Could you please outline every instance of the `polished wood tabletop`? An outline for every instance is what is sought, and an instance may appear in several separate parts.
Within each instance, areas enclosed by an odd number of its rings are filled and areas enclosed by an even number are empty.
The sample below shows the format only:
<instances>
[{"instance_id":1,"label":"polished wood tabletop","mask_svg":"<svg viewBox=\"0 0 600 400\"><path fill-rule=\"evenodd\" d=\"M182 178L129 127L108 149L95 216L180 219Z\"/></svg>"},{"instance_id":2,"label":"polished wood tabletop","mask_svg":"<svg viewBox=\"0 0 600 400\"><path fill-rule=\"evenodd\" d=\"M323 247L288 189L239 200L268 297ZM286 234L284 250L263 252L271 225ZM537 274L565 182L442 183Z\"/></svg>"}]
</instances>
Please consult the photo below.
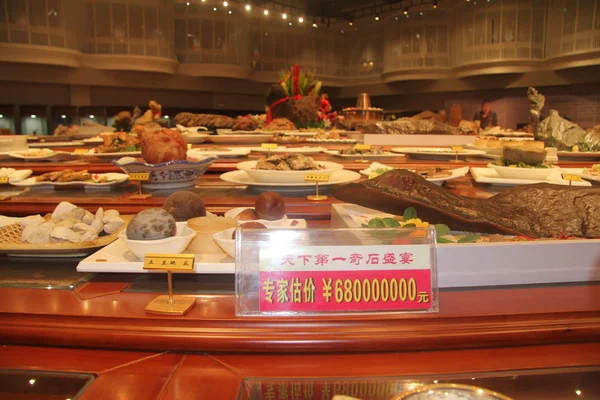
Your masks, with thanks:
<instances>
[{"instance_id":1,"label":"polished wood tabletop","mask_svg":"<svg viewBox=\"0 0 600 400\"><path fill-rule=\"evenodd\" d=\"M390 400L403 391L428 384L450 382L464 383L495 390L516 399L544 399L548 400L574 398L576 388L588 399L600 394L598 378L598 358L600 347L598 343L523 346L509 349L499 348L366 354L292 355L272 355L208 354L96 350L19 346L3 346L0 350L0 368L9 368L21 372L13 380L26 382L39 371L60 371L67 374L79 373L92 374L93 380L79 399L178 400L291 399L298 398L308 400L331 399L335 394L353 395L360 398ZM20 396L3 386L0 393L11 399L56 399L60 397ZM46 391L57 392L58 382L47 386ZM43 394L44 386L38 391Z\"/></svg>"}]
</instances>

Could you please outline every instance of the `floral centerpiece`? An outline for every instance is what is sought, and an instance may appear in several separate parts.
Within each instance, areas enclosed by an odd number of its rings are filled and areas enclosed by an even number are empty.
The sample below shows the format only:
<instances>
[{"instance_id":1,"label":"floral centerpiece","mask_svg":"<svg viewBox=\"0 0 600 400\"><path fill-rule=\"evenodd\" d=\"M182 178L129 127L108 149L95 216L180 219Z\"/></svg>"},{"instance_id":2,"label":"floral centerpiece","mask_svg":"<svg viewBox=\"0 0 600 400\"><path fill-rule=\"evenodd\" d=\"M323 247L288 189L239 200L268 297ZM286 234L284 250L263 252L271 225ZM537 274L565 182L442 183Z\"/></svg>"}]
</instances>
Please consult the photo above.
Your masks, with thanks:
<instances>
[{"instance_id":1,"label":"floral centerpiece","mask_svg":"<svg viewBox=\"0 0 600 400\"><path fill-rule=\"evenodd\" d=\"M279 81L271 86L267 95L267 122L271 122L275 118L286 118L293 122L296 128L321 128L331 126L337 116L337 112L332 112L332 108L326 94L320 94L322 82L315 77L314 73L300 70L300 66L296 64L288 70L281 71Z\"/></svg>"}]
</instances>

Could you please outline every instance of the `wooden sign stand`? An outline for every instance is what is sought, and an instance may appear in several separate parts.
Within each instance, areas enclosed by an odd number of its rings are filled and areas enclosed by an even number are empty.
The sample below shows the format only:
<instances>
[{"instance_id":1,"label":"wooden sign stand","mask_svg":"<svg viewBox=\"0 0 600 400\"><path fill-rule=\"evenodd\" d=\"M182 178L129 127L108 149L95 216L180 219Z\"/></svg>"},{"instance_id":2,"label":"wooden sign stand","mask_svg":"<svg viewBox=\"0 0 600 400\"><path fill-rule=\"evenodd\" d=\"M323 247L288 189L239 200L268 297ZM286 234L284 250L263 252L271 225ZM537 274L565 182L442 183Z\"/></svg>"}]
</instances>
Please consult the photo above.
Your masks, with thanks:
<instances>
[{"instance_id":1,"label":"wooden sign stand","mask_svg":"<svg viewBox=\"0 0 600 400\"><path fill-rule=\"evenodd\" d=\"M150 194L143 194L142 191L142 181L149 181L149 177L150 173L149 172L145 172L143 173L130 173L129 175L129 179L133 181L137 181L138 185L138 194L130 196L129 198L132 199L146 199L153 196Z\"/></svg>"},{"instance_id":2,"label":"wooden sign stand","mask_svg":"<svg viewBox=\"0 0 600 400\"><path fill-rule=\"evenodd\" d=\"M329 182L329 175L325 174L305 174L305 179L304 177L305 182L315 182L316 186L316 195L308 195L306 199L313 201L319 201L328 199L328 197L324 195L319 195L319 182Z\"/></svg>"},{"instance_id":3,"label":"wooden sign stand","mask_svg":"<svg viewBox=\"0 0 600 400\"><path fill-rule=\"evenodd\" d=\"M172 270L192 270L194 263L194 254L188 254L163 255L157 254L147 254L144 261L144 269L166 270L168 283L168 295L160 295L150 302L146 307L146 312L154 314L171 315L184 315L194 307L196 300L194 297L182 296L175 296L173 293Z\"/></svg>"}]
</instances>

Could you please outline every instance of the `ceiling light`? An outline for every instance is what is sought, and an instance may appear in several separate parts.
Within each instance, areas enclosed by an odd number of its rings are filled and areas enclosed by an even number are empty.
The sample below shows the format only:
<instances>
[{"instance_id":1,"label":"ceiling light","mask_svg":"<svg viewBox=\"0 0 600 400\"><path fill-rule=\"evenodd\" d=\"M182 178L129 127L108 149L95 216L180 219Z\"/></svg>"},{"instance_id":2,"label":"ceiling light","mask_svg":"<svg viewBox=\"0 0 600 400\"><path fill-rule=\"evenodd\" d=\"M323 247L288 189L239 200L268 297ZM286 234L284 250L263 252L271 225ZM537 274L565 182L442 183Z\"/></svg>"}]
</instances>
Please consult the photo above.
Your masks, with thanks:
<instances>
[{"instance_id":1,"label":"ceiling light","mask_svg":"<svg viewBox=\"0 0 600 400\"><path fill-rule=\"evenodd\" d=\"M436 9L438 4L438 2L439 1L435 0L433 2L433 8ZM489 3L489 0L488 1Z\"/></svg>"},{"instance_id":2,"label":"ceiling light","mask_svg":"<svg viewBox=\"0 0 600 400\"><path fill-rule=\"evenodd\" d=\"M291 21L287 24L290 26L292 26L293 25Z\"/></svg>"},{"instance_id":3,"label":"ceiling light","mask_svg":"<svg viewBox=\"0 0 600 400\"><path fill-rule=\"evenodd\" d=\"M249 11L251 10L251 6L250 4L246 4L245 9L247 10L245 11Z\"/></svg>"},{"instance_id":4,"label":"ceiling light","mask_svg":"<svg viewBox=\"0 0 600 400\"><path fill-rule=\"evenodd\" d=\"M263 12L266 17L269 13L269 12L266 8Z\"/></svg>"},{"instance_id":5,"label":"ceiling light","mask_svg":"<svg viewBox=\"0 0 600 400\"><path fill-rule=\"evenodd\" d=\"M213 10L214 11L216 12L217 11L217 7L214 7Z\"/></svg>"},{"instance_id":6,"label":"ceiling light","mask_svg":"<svg viewBox=\"0 0 600 400\"><path fill-rule=\"evenodd\" d=\"M285 13L283 13L282 16L283 19L287 19L287 14Z\"/></svg>"},{"instance_id":7,"label":"ceiling light","mask_svg":"<svg viewBox=\"0 0 600 400\"><path fill-rule=\"evenodd\" d=\"M298 20L299 23L303 23L304 21L303 17L299 17Z\"/></svg>"},{"instance_id":8,"label":"ceiling light","mask_svg":"<svg viewBox=\"0 0 600 400\"><path fill-rule=\"evenodd\" d=\"M380 19L380 18L379 14L376 14L375 19L377 21L381 20Z\"/></svg>"},{"instance_id":9,"label":"ceiling light","mask_svg":"<svg viewBox=\"0 0 600 400\"><path fill-rule=\"evenodd\" d=\"M37 116L32 114L30 117L33 119L37 118Z\"/></svg>"},{"instance_id":10,"label":"ceiling light","mask_svg":"<svg viewBox=\"0 0 600 400\"><path fill-rule=\"evenodd\" d=\"M421 16L423 16L423 12L422 11L418 14Z\"/></svg>"},{"instance_id":11,"label":"ceiling light","mask_svg":"<svg viewBox=\"0 0 600 400\"><path fill-rule=\"evenodd\" d=\"M201 0L202 3L206 2L206 0Z\"/></svg>"},{"instance_id":12,"label":"ceiling light","mask_svg":"<svg viewBox=\"0 0 600 400\"><path fill-rule=\"evenodd\" d=\"M4 118L4 115L2 114L0 114L0 118Z\"/></svg>"},{"instance_id":13,"label":"ceiling light","mask_svg":"<svg viewBox=\"0 0 600 400\"><path fill-rule=\"evenodd\" d=\"M190 6L190 2L188 2L190 1L186 2L186 6Z\"/></svg>"},{"instance_id":14,"label":"ceiling light","mask_svg":"<svg viewBox=\"0 0 600 400\"><path fill-rule=\"evenodd\" d=\"M165 119L169 119L170 118L169 115L165 115L164 117Z\"/></svg>"},{"instance_id":15,"label":"ceiling light","mask_svg":"<svg viewBox=\"0 0 600 400\"><path fill-rule=\"evenodd\" d=\"M353 19L350 19L348 23L349 26L353 26Z\"/></svg>"},{"instance_id":16,"label":"ceiling light","mask_svg":"<svg viewBox=\"0 0 600 400\"><path fill-rule=\"evenodd\" d=\"M233 12L234 11L230 10L228 12L229 15L233 14Z\"/></svg>"},{"instance_id":17,"label":"ceiling light","mask_svg":"<svg viewBox=\"0 0 600 400\"><path fill-rule=\"evenodd\" d=\"M94 119L95 117L92 113L91 115L90 113L89 118Z\"/></svg>"},{"instance_id":18,"label":"ceiling light","mask_svg":"<svg viewBox=\"0 0 600 400\"><path fill-rule=\"evenodd\" d=\"M408 15L409 11L408 12L408 7L405 7L404 10L404 15Z\"/></svg>"},{"instance_id":19,"label":"ceiling light","mask_svg":"<svg viewBox=\"0 0 600 400\"><path fill-rule=\"evenodd\" d=\"M316 22L316 20L313 20L312 28L313 27L314 28L318 28L318 26Z\"/></svg>"},{"instance_id":20,"label":"ceiling light","mask_svg":"<svg viewBox=\"0 0 600 400\"><path fill-rule=\"evenodd\" d=\"M224 7L228 7L228 5L229 5L227 1L223 1L223 5Z\"/></svg>"},{"instance_id":21,"label":"ceiling light","mask_svg":"<svg viewBox=\"0 0 600 400\"><path fill-rule=\"evenodd\" d=\"M30 385L34 385L36 381L35 379L30 379L29 382Z\"/></svg>"}]
</instances>

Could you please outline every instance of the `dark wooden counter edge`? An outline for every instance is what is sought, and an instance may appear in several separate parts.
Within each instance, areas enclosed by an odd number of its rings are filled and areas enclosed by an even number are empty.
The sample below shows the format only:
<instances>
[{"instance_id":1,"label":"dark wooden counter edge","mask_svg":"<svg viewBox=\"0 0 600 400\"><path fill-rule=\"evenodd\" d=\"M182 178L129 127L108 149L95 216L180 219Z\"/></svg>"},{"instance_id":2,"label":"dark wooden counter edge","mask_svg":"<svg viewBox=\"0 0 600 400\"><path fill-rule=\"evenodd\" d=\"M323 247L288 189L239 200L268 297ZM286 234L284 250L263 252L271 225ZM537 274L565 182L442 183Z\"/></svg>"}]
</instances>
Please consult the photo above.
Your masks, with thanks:
<instances>
[{"instance_id":1,"label":"dark wooden counter edge","mask_svg":"<svg viewBox=\"0 0 600 400\"><path fill-rule=\"evenodd\" d=\"M22 345L27 344L76 347L182 351L288 353L373 352L469 348L585 342L597 341L600 336L600 311L531 314L444 318L382 319L302 319L286 318L282 320L247 318L188 320L184 318L163 318L89 317L6 313L1 315L0 340L3 344Z\"/></svg>"}]
</instances>

